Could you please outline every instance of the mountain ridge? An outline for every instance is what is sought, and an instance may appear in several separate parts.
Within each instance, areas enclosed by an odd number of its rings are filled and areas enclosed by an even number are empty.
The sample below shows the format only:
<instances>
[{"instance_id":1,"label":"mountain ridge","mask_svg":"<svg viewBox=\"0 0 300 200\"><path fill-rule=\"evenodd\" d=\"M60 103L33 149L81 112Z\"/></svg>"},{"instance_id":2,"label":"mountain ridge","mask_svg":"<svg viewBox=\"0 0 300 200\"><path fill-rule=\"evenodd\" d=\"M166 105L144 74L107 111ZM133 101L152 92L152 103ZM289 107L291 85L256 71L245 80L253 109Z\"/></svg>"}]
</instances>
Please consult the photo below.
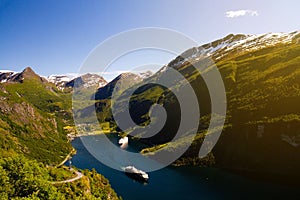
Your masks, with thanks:
<instances>
[{"instance_id":1,"label":"mountain ridge","mask_svg":"<svg viewBox=\"0 0 300 200\"><path fill-rule=\"evenodd\" d=\"M114 90L115 89L118 93L122 93L125 88L128 88L142 81L152 75L150 72L146 72L140 75L141 74L130 73L132 72L125 72L127 73L122 73L115 78L104 86L99 88L98 89L94 96L95 100L99 100L109 98L111 97Z\"/></svg>"},{"instance_id":2,"label":"mountain ridge","mask_svg":"<svg viewBox=\"0 0 300 200\"><path fill-rule=\"evenodd\" d=\"M229 35L217 41L189 49L164 66L150 78L153 82L168 73L168 68L172 67L182 74L190 83L200 101L201 118L197 135L187 152L175 163L179 164L188 163L207 165L214 163L218 167L235 170L253 171L259 174L275 173L290 180L297 175L297 170L300 166L300 160L296 158L299 153L300 137L299 117L300 110L296 103L300 101L300 72L298 68L300 61L300 54L299 32L274 34L270 33L257 36L249 35ZM162 104L172 117L158 134L150 138L139 140L150 145L150 149L144 149L142 153L158 154L168 152L172 152L190 139L189 137L184 137L176 141L170 142L177 130L176 124L181 122L178 118L176 122L176 115L180 116L176 99L171 92L159 86L152 85L139 88L131 98L130 107L130 114L134 121L142 126L149 123L149 108L154 104ZM199 150L204 138L211 116L211 107L210 96L205 83L201 77L201 73L209 73L209 69L199 72L194 68L193 64L202 62L209 55L219 70L225 85L228 107L225 125L220 138L212 152L213 156L209 154L207 160L198 160ZM100 114L105 109L103 104L96 104L96 109L102 120L113 120L112 114L108 112L106 117ZM166 148L158 148L163 144L168 144ZM121 106L117 112L123 112ZM289 167L289 172L283 170ZM225 43L230 39L231 43Z\"/></svg>"}]
</instances>

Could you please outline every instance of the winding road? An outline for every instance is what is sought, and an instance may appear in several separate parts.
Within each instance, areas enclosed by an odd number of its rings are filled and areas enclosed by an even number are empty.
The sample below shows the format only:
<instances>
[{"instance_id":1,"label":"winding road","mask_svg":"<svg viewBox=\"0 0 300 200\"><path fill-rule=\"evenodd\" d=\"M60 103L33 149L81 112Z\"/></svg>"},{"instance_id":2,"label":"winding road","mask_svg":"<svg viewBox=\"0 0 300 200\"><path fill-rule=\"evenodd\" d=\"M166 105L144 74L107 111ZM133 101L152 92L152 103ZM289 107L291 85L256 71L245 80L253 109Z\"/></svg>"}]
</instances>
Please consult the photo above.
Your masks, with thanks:
<instances>
[{"instance_id":1,"label":"winding road","mask_svg":"<svg viewBox=\"0 0 300 200\"><path fill-rule=\"evenodd\" d=\"M81 172L77 171L73 170L75 169L71 169L69 170L75 172L77 176L73 178L61 181L56 181L50 182L53 184L58 184L69 183L80 179L84 176Z\"/></svg>"}]
</instances>

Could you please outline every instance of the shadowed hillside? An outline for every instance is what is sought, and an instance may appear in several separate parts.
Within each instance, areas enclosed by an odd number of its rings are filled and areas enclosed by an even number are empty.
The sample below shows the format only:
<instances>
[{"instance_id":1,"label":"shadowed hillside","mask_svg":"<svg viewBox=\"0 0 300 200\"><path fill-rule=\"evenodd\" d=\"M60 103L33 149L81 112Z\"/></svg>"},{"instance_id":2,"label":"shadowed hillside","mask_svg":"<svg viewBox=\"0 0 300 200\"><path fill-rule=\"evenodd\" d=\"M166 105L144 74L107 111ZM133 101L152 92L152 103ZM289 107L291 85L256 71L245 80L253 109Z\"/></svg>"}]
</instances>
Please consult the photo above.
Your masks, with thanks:
<instances>
[{"instance_id":1,"label":"shadowed hillside","mask_svg":"<svg viewBox=\"0 0 300 200\"><path fill-rule=\"evenodd\" d=\"M224 38L197 48L190 49L180 55L152 77L154 81L159 79L170 68L176 69L188 80L197 95L200 106L201 114L198 134L189 150L176 162L177 164L190 163L198 164L213 163L209 161L204 162L196 158L208 126L211 114L211 103L206 84L200 74L209 73L209 66L199 73L193 66L204 61L201 56L209 56L213 59L221 74L225 85L227 98L227 111L226 122L221 137L213 150L213 155L209 155L209 160L213 159L216 165L224 168L248 171L265 172L281 174L287 174L291 177L297 174L297 170L300 166L299 152L300 138L299 116L300 110L298 103L300 99L300 72L298 68L300 63L300 46L298 41L300 37L299 32L288 33L268 34L256 36L248 35L229 35ZM172 151L172 147L179 148L181 144L192 138L187 136L169 144L167 148L159 147L159 145L166 143L172 139L177 130L180 117L179 106L175 96L167 89L157 85L147 85L139 87L131 98L130 113L134 121L142 126L149 123L149 108L156 103L164 106L169 114L166 124L158 134L150 138L140 140L150 145L150 149L145 149L142 153L162 153L166 151ZM112 118L109 113L106 120ZM119 106L119 113L123 112ZM142 132L137 138L143 135Z\"/></svg>"}]
</instances>

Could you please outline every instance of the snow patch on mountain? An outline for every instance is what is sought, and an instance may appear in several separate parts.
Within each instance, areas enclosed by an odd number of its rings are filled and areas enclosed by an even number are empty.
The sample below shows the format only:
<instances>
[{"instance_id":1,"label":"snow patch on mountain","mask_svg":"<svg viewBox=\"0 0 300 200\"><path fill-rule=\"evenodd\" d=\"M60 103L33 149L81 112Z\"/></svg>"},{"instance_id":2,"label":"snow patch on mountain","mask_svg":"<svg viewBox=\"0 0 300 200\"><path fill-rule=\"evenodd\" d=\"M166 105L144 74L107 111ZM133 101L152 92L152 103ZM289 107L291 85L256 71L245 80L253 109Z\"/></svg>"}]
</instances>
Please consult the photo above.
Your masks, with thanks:
<instances>
[{"instance_id":1,"label":"snow patch on mountain","mask_svg":"<svg viewBox=\"0 0 300 200\"><path fill-rule=\"evenodd\" d=\"M240 48L245 50L250 51L254 49L263 48L270 46L273 46L279 43L288 43L292 42L293 38L300 33L298 32L295 32L291 33L272 33L256 35L250 35L246 38L242 40L236 42L228 46L226 50L228 51L233 49L236 48Z\"/></svg>"},{"instance_id":2,"label":"snow patch on mountain","mask_svg":"<svg viewBox=\"0 0 300 200\"><path fill-rule=\"evenodd\" d=\"M80 75L73 73L69 73L67 74L63 74L51 75L47 77L47 80L52 83L61 82L68 82L74 79L75 78L76 78Z\"/></svg>"},{"instance_id":3,"label":"snow patch on mountain","mask_svg":"<svg viewBox=\"0 0 300 200\"><path fill-rule=\"evenodd\" d=\"M86 74L80 77L82 78L82 79L84 83L83 82L83 87L87 88L92 87L97 87L97 88L105 86L107 83L104 79L104 78L96 74Z\"/></svg>"},{"instance_id":4,"label":"snow patch on mountain","mask_svg":"<svg viewBox=\"0 0 300 200\"><path fill-rule=\"evenodd\" d=\"M10 70L0 70L0 82L3 83L8 82L8 80L9 80L18 73Z\"/></svg>"},{"instance_id":5,"label":"snow patch on mountain","mask_svg":"<svg viewBox=\"0 0 300 200\"><path fill-rule=\"evenodd\" d=\"M81 75L73 73L67 73L69 74L55 75L51 75L47 77L47 80L52 83L54 83L57 87L58 89L63 90L66 88L71 88L75 86L78 87L83 87L87 88L92 87L102 87L106 85L107 83L102 77L96 74L85 74Z\"/></svg>"},{"instance_id":6,"label":"snow patch on mountain","mask_svg":"<svg viewBox=\"0 0 300 200\"><path fill-rule=\"evenodd\" d=\"M233 51L241 51L239 52L248 51L252 51L269 47L279 44L284 44L293 42L294 38L300 34L300 31L296 31L291 33L271 33L255 35L250 35L252 34L247 35L239 34L235 35L231 34L222 39L203 45L199 47L194 47L184 52L172 62L168 66L176 67L181 65L186 62L190 62L192 63L199 60L204 57L211 56L216 60L218 60L226 56Z\"/></svg>"},{"instance_id":7,"label":"snow patch on mountain","mask_svg":"<svg viewBox=\"0 0 300 200\"><path fill-rule=\"evenodd\" d=\"M68 82L75 78L76 77L71 77L67 75L51 75L47 77L48 82L55 84L56 86L59 90L63 90Z\"/></svg>"},{"instance_id":8,"label":"snow patch on mountain","mask_svg":"<svg viewBox=\"0 0 300 200\"><path fill-rule=\"evenodd\" d=\"M1 75L3 73L18 73L13 71L11 71L13 70L0 70Z\"/></svg>"},{"instance_id":9,"label":"snow patch on mountain","mask_svg":"<svg viewBox=\"0 0 300 200\"><path fill-rule=\"evenodd\" d=\"M138 77L142 78L140 79L144 79L148 78L153 75L153 72L149 70L146 71L136 72L133 73L139 76Z\"/></svg>"}]
</instances>

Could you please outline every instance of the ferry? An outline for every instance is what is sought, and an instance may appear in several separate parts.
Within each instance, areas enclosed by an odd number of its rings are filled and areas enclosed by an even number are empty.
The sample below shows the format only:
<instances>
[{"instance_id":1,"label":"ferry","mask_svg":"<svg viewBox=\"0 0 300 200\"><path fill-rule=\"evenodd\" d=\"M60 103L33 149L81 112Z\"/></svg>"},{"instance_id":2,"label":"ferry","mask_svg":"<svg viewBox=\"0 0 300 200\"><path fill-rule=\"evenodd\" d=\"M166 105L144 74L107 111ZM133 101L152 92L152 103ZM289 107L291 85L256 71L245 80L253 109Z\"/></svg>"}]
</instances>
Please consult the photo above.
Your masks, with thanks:
<instances>
[{"instance_id":1,"label":"ferry","mask_svg":"<svg viewBox=\"0 0 300 200\"><path fill-rule=\"evenodd\" d=\"M137 180L141 181L145 181L147 182L149 178L148 174L145 172L136 168L133 166L128 166L124 168L124 170L125 174Z\"/></svg>"}]
</instances>

